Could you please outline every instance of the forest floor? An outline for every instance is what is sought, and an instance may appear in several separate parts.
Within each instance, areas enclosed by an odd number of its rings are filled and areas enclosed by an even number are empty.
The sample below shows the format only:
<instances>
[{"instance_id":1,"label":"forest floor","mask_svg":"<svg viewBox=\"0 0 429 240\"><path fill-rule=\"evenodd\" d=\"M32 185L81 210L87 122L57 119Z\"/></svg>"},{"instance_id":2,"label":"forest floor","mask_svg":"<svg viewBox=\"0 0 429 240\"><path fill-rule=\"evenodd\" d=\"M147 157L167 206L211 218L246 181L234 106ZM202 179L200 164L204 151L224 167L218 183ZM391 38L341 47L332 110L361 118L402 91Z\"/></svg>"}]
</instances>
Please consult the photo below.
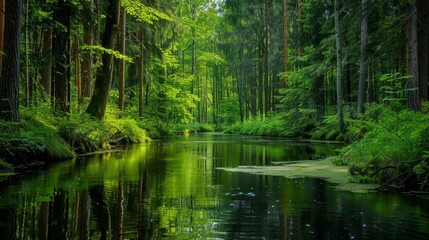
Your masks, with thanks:
<instances>
[{"instance_id":1,"label":"forest floor","mask_svg":"<svg viewBox=\"0 0 429 240\"><path fill-rule=\"evenodd\" d=\"M234 168L217 168L231 172L255 174L261 175L278 176L289 178L319 178L335 184L335 188L341 190L345 190L357 193L367 193L375 190L380 185L372 184L354 183L350 181L351 176L348 169L348 166L337 166L333 164L331 158L320 160L309 160L277 163L273 166L241 166Z\"/></svg>"}]
</instances>

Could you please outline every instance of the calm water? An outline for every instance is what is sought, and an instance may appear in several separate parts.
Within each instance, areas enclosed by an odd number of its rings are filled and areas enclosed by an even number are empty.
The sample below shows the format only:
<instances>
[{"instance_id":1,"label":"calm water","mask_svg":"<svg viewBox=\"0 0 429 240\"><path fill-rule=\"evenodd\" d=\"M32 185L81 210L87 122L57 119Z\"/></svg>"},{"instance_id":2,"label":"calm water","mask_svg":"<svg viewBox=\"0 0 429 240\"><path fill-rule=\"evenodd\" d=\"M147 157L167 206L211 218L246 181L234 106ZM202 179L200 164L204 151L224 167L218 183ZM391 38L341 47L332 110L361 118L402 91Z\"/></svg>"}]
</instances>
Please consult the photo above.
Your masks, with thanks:
<instances>
[{"instance_id":1,"label":"calm water","mask_svg":"<svg viewBox=\"0 0 429 240\"><path fill-rule=\"evenodd\" d=\"M334 154L335 145L305 143L260 138L209 134L193 136L183 136L168 140L133 146L122 152L112 153L56 164L45 170L31 173L0 183L0 239L219 239L429 239L429 200L411 196L383 193L359 194L333 190L332 185L316 179L291 179L226 172L215 168L220 167L235 167L239 165L268 165L273 162L294 160L317 159Z\"/></svg>"}]
</instances>

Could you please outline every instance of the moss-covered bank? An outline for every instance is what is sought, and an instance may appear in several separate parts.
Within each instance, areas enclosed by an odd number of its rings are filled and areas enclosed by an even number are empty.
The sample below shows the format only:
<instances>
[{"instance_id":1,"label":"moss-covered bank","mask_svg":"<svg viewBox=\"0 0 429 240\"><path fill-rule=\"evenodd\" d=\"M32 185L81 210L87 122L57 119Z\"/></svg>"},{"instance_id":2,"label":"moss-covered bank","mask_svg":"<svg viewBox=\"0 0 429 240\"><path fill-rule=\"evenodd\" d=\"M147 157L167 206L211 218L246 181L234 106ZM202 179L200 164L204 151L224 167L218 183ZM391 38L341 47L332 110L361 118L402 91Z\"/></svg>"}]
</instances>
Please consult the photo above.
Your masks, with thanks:
<instances>
[{"instance_id":1,"label":"moss-covered bank","mask_svg":"<svg viewBox=\"0 0 429 240\"><path fill-rule=\"evenodd\" d=\"M147 135L145 130L141 128L135 120L109 115L102 121L95 120L86 115L80 115L72 117L62 118L56 118L49 114L32 114L23 111L21 122L15 123L0 121L0 172L10 172L16 167L20 168L30 166L39 165L43 165L62 160L71 159L81 154L114 148L116 146L149 141L150 139Z\"/></svg>"}]
</instances>

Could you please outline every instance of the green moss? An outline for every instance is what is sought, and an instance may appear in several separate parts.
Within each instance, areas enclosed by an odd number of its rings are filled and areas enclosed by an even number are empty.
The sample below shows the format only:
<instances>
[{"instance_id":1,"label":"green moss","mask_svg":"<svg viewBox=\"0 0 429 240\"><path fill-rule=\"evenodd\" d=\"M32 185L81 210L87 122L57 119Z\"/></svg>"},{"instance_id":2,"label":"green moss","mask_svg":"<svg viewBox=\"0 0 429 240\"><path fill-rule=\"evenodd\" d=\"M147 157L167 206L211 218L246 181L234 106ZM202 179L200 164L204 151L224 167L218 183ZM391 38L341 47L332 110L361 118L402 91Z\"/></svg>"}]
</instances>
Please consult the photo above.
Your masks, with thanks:
<instances>
[{"instance_id":1,"label":"green moss","mask_svg":"<svg viewBox=\"0 0 429 240\"><path fill-rule=\"evenodd\" d=\"M349 174L347 166L336 166L332 163L332 159L328 158L328 159L313 161L314 160L292 162L278 166L242 166L235 168L219 168L227 171L274 176L280 176L288 178L300 178L305 177L316 178L320 178L332 183L335 183L337 189L363 193L371 191L379 186L378 185L372 184L363 184L353 183L349 181L350 174Z\"/></svg>"}]
</instances>

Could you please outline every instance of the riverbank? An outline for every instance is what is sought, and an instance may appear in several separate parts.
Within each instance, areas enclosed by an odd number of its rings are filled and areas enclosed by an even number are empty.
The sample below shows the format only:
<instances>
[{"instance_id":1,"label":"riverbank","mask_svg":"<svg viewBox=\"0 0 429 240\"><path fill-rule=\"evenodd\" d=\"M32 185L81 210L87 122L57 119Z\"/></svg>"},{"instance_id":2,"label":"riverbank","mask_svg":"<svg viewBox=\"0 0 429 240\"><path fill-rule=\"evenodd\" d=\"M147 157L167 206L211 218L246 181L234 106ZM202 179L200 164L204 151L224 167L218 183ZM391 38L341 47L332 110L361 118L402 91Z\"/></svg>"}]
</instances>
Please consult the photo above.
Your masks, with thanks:
<instances>
[{"instance_id":1,"label":"riverbank","mask_svg":"<svg viewBox=\"0 0 429 240\"><path fill-rule=\"evenodd\" d=\"M378 184L373 184L355 183L351 182L351 177L348 166L337 166L333 164L332 158L328 158L321 160L314 160L298 161L279 163L273 166L241 166L234 168L217 168L226 171L240 173L256 174L260 175L277 176L289 178L319 178L335 184L335 189L350 191L356 193L365 193L376 190L379 186Z\"/></svg>"},{"instance_id":2,"label":"riverbank","mask_svg":"<svg viewBox=\"0 0 429 240\"><path fill-rule=\"evenodd\" d=\"M51 163L74 158L79 155L100 151L110 150L119 146L150 141L150 137L137 121L131 119L110 114L102 121L97 120L85 115L79 115L71 117L58 118L48 114L33 115L24 111L22 114L22 120L18 123L0 121L0 173L10 173L17 169L25 169L31 167L39 167Z\"/></svg>"}]
</instances>

